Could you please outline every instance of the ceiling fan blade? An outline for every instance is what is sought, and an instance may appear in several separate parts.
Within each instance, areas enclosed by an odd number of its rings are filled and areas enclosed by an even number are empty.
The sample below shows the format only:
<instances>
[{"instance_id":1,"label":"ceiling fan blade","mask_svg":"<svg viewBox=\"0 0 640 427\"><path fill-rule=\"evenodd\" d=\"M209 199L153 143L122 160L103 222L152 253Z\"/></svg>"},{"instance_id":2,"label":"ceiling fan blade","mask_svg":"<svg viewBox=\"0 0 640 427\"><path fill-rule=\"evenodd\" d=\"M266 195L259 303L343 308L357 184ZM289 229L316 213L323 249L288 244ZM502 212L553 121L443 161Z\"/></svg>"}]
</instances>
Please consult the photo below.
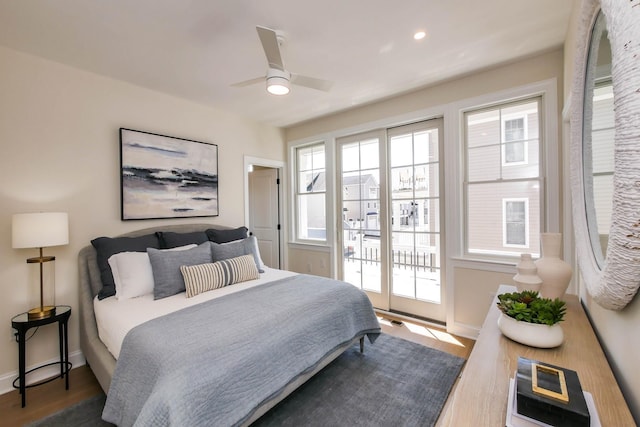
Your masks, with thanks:
<instances>
[{"instance_id":1,"label":"ceiling fan blade","mask_svg":"<svg viewBox=\"0 0 640 427\"><path fill-rule=\"evenodd\" d=\"M270 68L274 68L279 70L284 71L284 67L276 32L273 30L265 27L257 26L256 28L264 50L268 63Z\"/></svg>"},{"instance_id":2,"label":"ceiling fan blade","mask_svg":"<svg viewBox=\"0 0 640 427\"><path fill-rule=\"evenodd\" d=\"M243 87L258 83L264 82L265 78L266 77L259 77L253 79L247 80L240 82L235 83L230 86L234 87Z\"/></svg>"},{"instance_id":3,"label":"ceiling fan blade","mask_svg":"<svg viewBox=\"0 0 640 427\"><path fill-rule=\"evenodd\" d=\"M322 91L329 92L332 86L333 86L333 82L316 78L295 74L291 74L291 83L302 86Z\"/></svg>"}]
</instances>

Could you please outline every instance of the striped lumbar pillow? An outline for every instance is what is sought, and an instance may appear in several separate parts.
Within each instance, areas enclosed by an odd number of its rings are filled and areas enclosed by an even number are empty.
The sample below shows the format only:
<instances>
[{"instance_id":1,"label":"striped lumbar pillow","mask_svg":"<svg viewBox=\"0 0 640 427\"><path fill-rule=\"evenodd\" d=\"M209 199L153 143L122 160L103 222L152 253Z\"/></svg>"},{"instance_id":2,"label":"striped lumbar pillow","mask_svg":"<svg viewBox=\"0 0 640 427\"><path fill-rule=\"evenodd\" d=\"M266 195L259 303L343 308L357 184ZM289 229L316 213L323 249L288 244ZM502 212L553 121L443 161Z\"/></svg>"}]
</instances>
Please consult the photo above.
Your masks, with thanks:
<instances>
[{"instance_id":1,"label":"striped lumbar pillow","mask_svg":"<svg viewBox=\"0 0 640 427\"><path fill-rule=\"evenodd\" d=\"M252 255L244 255L235 258L209 263L190 266L181 266L180 268L185 284L187 298L192 297L204 292L236 283L259 278L259 273Z\"/></svg>"}]
</instances>

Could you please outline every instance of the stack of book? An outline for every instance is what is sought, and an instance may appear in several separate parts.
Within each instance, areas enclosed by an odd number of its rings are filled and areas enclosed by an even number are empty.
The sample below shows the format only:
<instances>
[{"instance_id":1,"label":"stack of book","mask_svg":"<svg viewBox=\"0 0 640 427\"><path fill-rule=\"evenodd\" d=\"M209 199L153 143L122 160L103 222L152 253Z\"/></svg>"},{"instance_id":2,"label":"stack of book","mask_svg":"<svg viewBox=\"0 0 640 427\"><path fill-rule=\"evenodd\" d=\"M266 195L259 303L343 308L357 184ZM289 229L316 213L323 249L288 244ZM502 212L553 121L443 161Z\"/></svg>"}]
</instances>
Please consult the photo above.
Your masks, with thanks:
<instances>
[{"instance_id":1,"label":"stack of book","mask_svg":"<svg viewBox=\"0 0 640 427\"><path fill-rule=\"evenodd\" d=\"M510 379L510 384L506 423L507 427L563 426L574 427L599 427L600 423L592 396L589 392L583 392L576 372L571 370L524 358L519 358L515 378Z\"/></svg>"}]
</instances>

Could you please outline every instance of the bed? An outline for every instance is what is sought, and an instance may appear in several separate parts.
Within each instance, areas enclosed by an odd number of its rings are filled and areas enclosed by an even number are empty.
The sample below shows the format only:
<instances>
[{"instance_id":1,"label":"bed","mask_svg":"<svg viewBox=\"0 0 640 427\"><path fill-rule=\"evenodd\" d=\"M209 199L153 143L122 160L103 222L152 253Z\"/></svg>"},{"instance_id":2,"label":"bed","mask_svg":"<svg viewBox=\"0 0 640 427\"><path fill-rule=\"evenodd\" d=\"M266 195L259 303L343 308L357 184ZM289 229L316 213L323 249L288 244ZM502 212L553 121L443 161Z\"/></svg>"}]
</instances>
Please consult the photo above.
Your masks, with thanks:
<instances>
[{"instance_id":1,"label":"bed","mask_svg":"<svg viewBox=\"0 0 640 427\"><path fill-rule=\"evenodd\" d=\"M91 244L79 252L80 296L80 345L88 364L108 396L104 417L120 425L202 424L249 425L287 396L348 348L360 342L361 351L366 335L372 343L381 330L367 297L352 286L342 282L262 267L257 254L256 263L261 272L258 278L187 297L183 293L154 301L152 294L118 301L112 296L100 300L96 297L104 290L97 250ZM116 237L139 238L158 232L180 235L215 229L225 233L233 228L206 224L189 224L147 228ZM189 349L185 355L174 355L175 347ZM331 299L338 291L353 295ZM111 324L123 323L112 331ZM172 339L163 339L163 333L168 334ZM126 311L136 313L127 317Z\"/></svg>"}]
</instances>

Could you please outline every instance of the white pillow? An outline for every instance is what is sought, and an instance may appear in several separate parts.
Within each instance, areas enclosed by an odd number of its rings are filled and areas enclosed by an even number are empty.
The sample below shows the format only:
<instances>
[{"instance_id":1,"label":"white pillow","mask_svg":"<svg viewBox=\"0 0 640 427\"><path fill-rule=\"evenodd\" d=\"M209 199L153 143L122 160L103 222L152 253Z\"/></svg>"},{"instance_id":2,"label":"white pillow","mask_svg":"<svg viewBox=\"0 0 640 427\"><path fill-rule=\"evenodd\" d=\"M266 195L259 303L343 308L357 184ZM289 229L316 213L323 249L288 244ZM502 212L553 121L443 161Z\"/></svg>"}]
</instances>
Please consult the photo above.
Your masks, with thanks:
<instances>
[{"instance_id":1,"label":"white pillow","mask_svg":"<svg viewBox=\"0 0 640 427\"><path fill-rule=\"evenodd\" d=\"M108 262L111 268L116 289L115 297L119 300L124 299L128 299L153 293L154 289L154 277L149 257L147 252L120 252L109 257ZM170 249L162 250L165 251L188 250L198 245L192 244Z\"/></svg>"}]
</instances>

